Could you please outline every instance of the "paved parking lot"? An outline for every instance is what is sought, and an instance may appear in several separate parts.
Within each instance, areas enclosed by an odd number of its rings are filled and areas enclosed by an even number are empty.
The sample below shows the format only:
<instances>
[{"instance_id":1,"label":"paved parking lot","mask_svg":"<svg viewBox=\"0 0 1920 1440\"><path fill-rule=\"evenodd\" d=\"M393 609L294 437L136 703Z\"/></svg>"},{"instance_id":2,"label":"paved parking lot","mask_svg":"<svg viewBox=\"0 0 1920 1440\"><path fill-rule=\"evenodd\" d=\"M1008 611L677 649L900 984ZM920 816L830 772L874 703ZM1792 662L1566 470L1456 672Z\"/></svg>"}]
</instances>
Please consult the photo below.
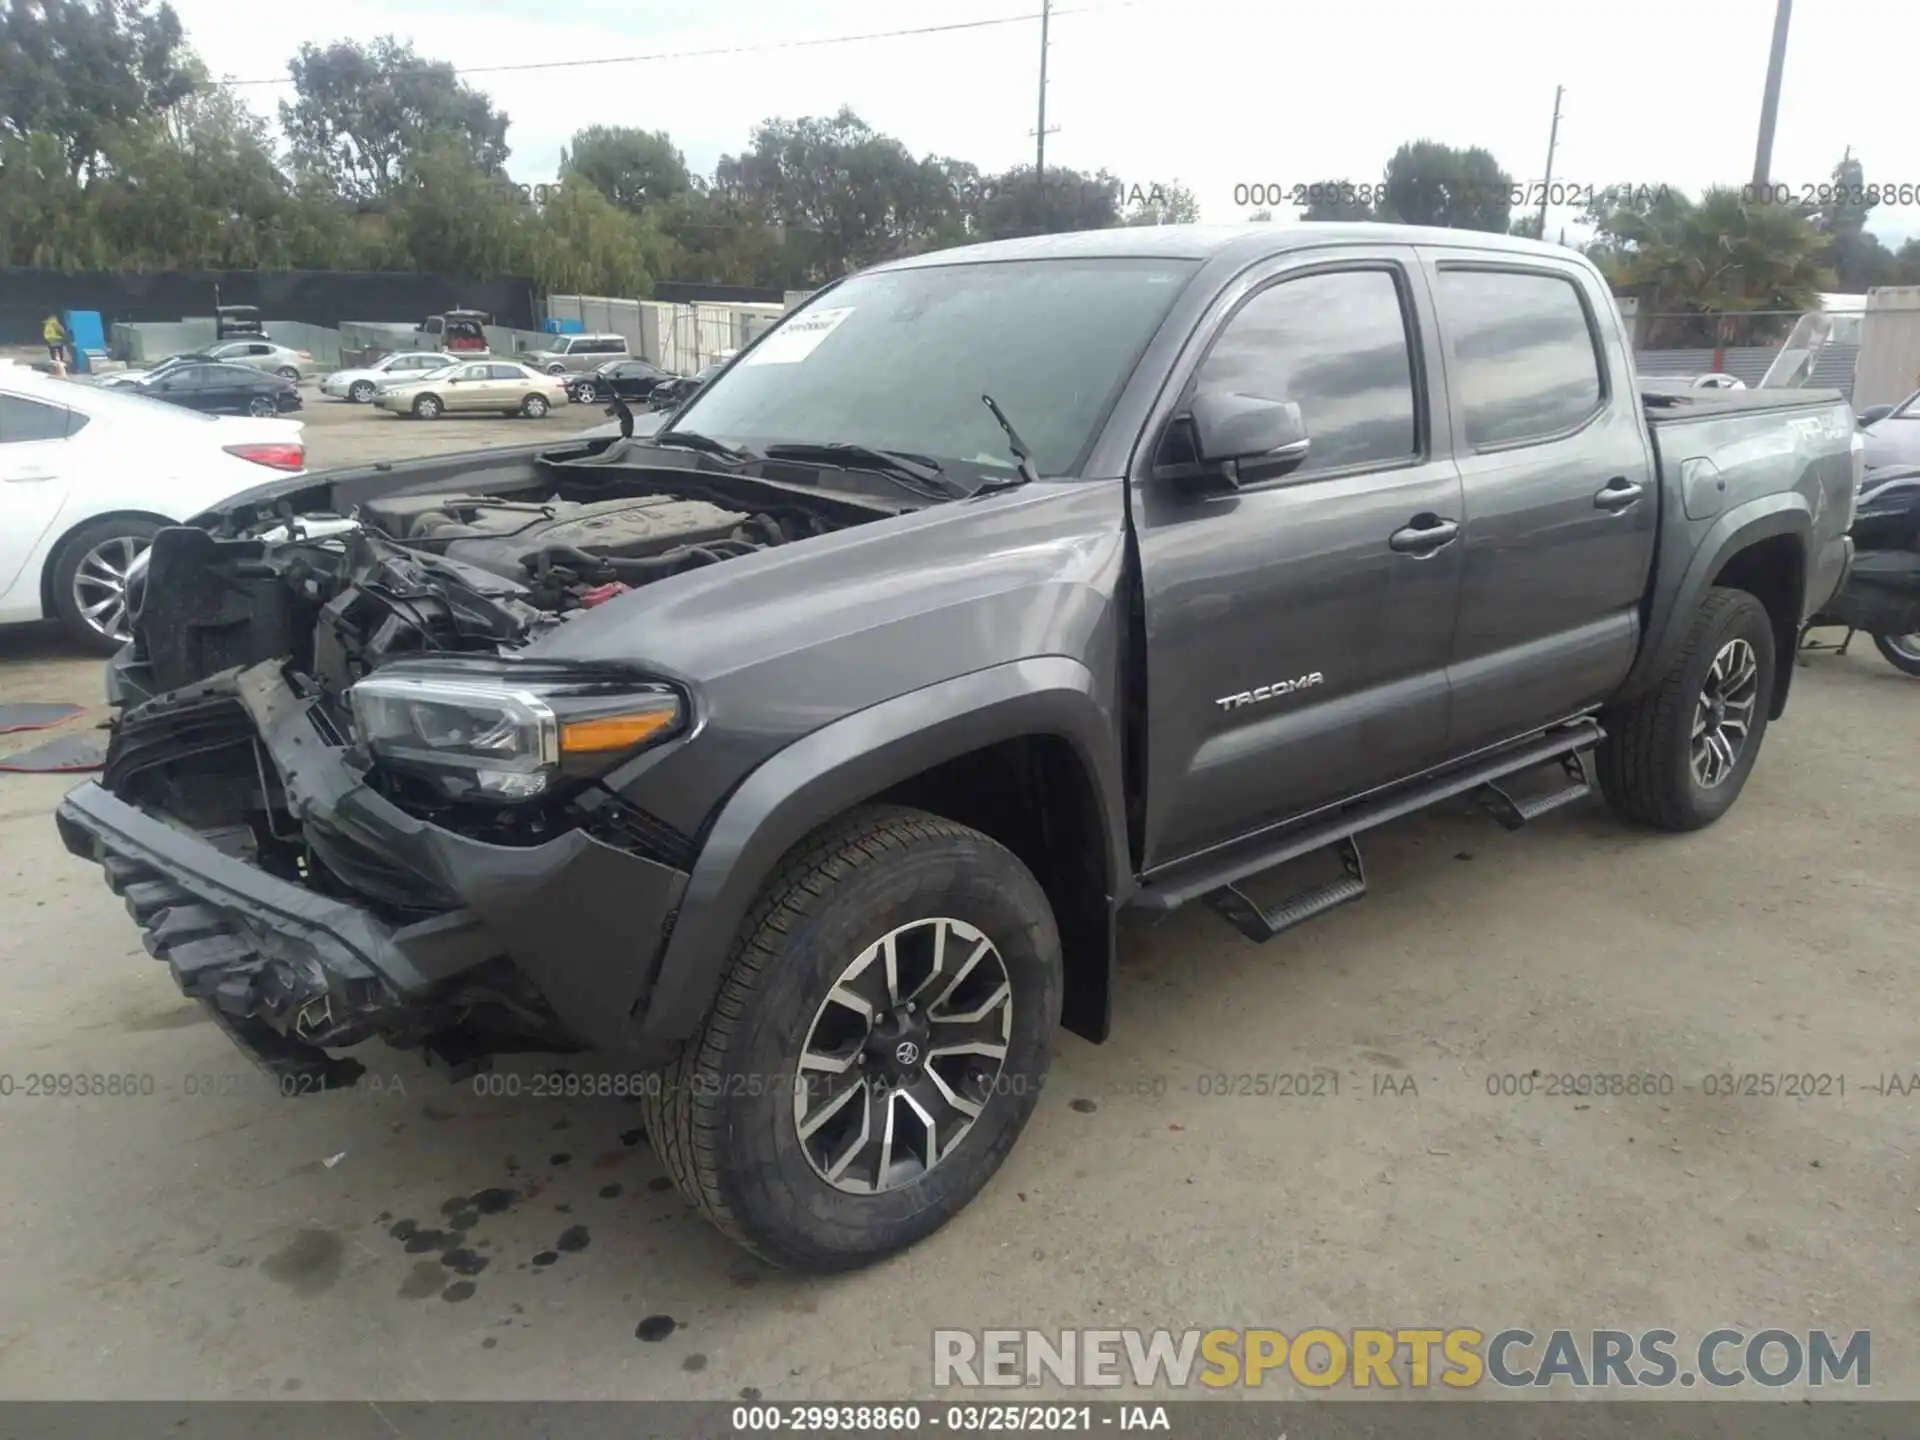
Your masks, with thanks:
<instances>
[{"instance_id":1,"label":"paved parking lot","mask_svg":"<svg viewBox=\"0 0 1920 1440\"><path fill-rule=\"evenodd\" d=\"M1461 807L1393 826L1367 847L1373 895L1261 949L1197 911L1125 938L1114 1041L1097 1048L1067 1036L1033 1124L996 1181L958 1221L907 1255L865 1273L815 1282L769 1272L710 1232L668 1187L627 1103L493 1095L377 1049L359 1091L289 1101L272 1094L152 960L96 871L63 853L48 817L66 779L0 776L0 1397L871 1398L930 1394L933 1326L1409 1326L1670 1328L1690 1339L1716 1327L1873 1330L1875 1394L1920 1398L1911 1256L1920 1210L1914 1152L1920 1097L1898 1093L1920 1064L1913 875L1920 689L1864 647L1808 665L1739 805L1716 829L1683 838L1630 832L1596 807L1511 836ZM315 466L566 432L598 411L527 421L405 422L315 401L305 417ZM42 633L0 634L0 695L96 702L99 670ZM1653 1095L1556 1098L1500 1094L1535 1073L1654 1076ZM1724 1098L1721 1074L1842 1076L1818 1099ZM30 1097L28 1076L115 1075L125 1095ZM1331 1074L1315 1099L1258 1092L1236 1076ZM443 1235L466 1235L451 1267Z\"/></svg>"},{"instance_id":2,"label":"paved parking lot","mask_svg":"<svg viewBox=\"0 0 1920 1440\"><path fill-rule=\"evenodd\" d=\"M292 417L304 423L310 468L317 470L460 450L528 444L549 436L557 441L578 430L606 422L608 417L601 406L567 404L538 420L480 415L448 415L434 421L423 421L322 396L310 385L303 387L304 408Z\"/></svg>"}]
</instances>

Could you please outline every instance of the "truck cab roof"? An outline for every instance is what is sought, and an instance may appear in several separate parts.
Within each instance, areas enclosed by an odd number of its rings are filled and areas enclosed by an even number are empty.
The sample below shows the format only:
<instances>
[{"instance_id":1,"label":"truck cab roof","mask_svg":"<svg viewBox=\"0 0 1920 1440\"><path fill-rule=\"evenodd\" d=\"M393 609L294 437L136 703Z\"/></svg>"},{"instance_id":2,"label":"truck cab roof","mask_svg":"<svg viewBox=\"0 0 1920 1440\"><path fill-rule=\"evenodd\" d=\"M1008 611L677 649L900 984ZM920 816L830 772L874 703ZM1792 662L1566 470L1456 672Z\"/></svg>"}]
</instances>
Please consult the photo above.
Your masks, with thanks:
<instances>
[{"instance_id":1,"label":"truck cab roof","mask_svg":"<svg viewBox=\"0 0 1920 1440\"><path fill-rule=\"evenodd\" d=\"M1369 223L1253 223L1234 225L1178 225L1125 227L1000 240L906 257L873 268L883 270L1014 260L1096 258L1234 259L1250 262L1293 250L1338 245L1442 245L1562 259L1579 255L1563 246L1504 234L1447 228Z\"/></svg>"}]
</instances>

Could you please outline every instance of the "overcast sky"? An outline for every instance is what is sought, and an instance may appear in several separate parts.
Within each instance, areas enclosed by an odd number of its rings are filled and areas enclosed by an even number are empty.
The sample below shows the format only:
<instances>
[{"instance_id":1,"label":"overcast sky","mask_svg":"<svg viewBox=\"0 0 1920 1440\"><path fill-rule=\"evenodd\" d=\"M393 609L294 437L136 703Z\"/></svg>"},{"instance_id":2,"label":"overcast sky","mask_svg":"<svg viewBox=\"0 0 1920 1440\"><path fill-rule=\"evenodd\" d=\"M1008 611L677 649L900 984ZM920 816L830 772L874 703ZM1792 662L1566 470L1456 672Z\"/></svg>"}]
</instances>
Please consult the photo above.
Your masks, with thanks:
<instances>
[{"instance_id":1,"label":"overcast sky","mask_svg":"<svg viewBox=\"0 0 1920 1440\"><path fill-rule=\"evenodd\" d=\"M1339 5L1278 0L1060 0L1050 31L1047 162L1088 170L1106 167L1130 184L1175 177L1193 188L1209 222L1244 218L1235 185L1374 178L1399 142L1417 137L1488 148L1518 181L1542 177L1556 83L1567 87L1554 175L1579 186L1626 182L1700 187L1750 179L1774 0L1611 0L1601 7L1543 0L1343 0ZM955 33L719 56L468 76L511 116L512 175L528 184L552 179L567 136L592 122L666 129L699 171L746 145L758 119L830 113L843 104L917 153L951 154L993 171L1033 159L1039 43L1038 18ZM624 0L349 0L236 9L232 0L172 0L216 76L279 77L297 44L393 33L431 57L465 68L755 45L1039 13L1037 0ZM1920 5L1908 0L1802 0L1793 17L1772 178L1796 186L1821 182L1850 144L1873 182L1920 185L1920 125L1904 75L1920 51ZM1920 206L1879 209L1872 227L1886 239L1920 234ZM247 87L242 94L270 118L287 85Z\"/></svg>"}]
</instances>

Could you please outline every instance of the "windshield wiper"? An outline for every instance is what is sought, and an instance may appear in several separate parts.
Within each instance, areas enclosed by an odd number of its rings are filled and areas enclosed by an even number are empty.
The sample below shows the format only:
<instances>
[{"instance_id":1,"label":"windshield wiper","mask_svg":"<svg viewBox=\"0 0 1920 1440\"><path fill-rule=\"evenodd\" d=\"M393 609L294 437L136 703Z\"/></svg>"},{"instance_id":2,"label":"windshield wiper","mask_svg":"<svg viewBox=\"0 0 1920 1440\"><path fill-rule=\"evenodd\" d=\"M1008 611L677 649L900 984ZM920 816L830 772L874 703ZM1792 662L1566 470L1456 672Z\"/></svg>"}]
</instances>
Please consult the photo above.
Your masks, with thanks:
<instances>
[{"instance_id":1,"label":"windshield wiper","mask_svg":"<svg viewBox=\"0 0 1920 1440\"><path fill-rule=\"evenodd\" d=\"M946 477L941 466L930 457L874 448L852 442L785 442L766 446L764 454L768 459L782 459L862 470L883 475L918 493L939 499L959 498L971 493L962 485Z\"/></svg>"},{"instance_id":2,"label":"windshield wiper","mask_svg":"<svg viewBox=\"0 0 1920 1440\"><path fill-rule=\"evenodd\" d=\"M696 432L683 430L671 430L645 437L644 443L663 448L679 448L718 456L739 463L758 458L753 452Z\"/></svg>"},{"instance_id":3,"label":"windshield wiper","mask_svg":"<svg viewBox=\"0 0 1920 1440\"><path fill-rule=\"evenodd\" d=\"M1030 449L1021 438L993 396L984 394L981 398L1005 434L1019 470L1019 478L1006 478L987 481L973 491L973 495L982 495L1012 488L1039 480L1039 474Z\"/></svg>"}]
</instances>

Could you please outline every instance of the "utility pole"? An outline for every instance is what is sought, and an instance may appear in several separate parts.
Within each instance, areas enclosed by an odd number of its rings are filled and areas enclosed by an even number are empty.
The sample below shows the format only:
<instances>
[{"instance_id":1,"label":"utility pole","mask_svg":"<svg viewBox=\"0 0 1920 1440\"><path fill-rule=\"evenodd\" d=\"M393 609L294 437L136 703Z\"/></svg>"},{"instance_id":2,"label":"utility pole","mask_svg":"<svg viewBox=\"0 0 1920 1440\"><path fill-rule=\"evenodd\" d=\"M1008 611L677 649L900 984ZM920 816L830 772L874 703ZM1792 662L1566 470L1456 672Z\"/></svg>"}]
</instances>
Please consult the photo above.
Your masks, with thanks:
<instances>
[{"instance_id":1,"label":"utility pole","mask_svg":"<svg viewBox=\"0 0 1920 1440\"><path fill-rule=\"evenodd\" d=\"M1051 0L1042 0L1038 109L1037 127L1034 133L1037 139L1035 172L1037 181L1042 178L1044 170L1045 142L1049 129L1046 119L1048 45Z\"/></svg>"},{"instance_id":2,"label":"utility pole","mask_svg":"<svg viewBox=\"0 0 1920 1440\"><path fill-rule=\"evenodd\" d=\"M1753 176L1755 198L1769 184L1771 156L1775 131L1792 3L1792 0L1777 0L1777 4L1766 84L1761 112Z\"/></svg>"},{"instance_id":3,"label":"utility pole","mask_svg":"<svg viewBox=\"0 0 1920 1440\"><path fill-rule=\"evenodd\" d=\"M1565 86L1556 86L1555 99L1539 214L1539 238L1545 239L1549 199L1555 154L1557 147L1557 133L1561 116L1560 109Z\"/></svg>"}]
</instances>

